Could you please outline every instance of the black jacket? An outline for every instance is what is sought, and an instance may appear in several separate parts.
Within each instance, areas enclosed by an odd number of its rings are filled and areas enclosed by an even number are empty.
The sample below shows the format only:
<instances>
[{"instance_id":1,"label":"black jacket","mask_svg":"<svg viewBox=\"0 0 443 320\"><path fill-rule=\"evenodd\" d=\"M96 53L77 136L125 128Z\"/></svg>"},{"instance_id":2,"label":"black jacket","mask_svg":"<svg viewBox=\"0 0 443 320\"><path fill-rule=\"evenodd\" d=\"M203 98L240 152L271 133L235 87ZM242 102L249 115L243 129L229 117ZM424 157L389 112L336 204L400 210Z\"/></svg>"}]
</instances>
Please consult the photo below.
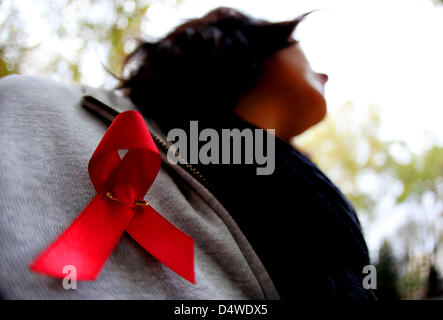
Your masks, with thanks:
<instances>
[{"instance_id":1,"label":"black jacket","mask_svg":"<svg viewBox=\"0 0 443 320\"><path fill-rule=\"evenodd\" d=\"M309 158L281 139L276 138L275 145L276 160L274 173L270 175L256 175L256 165L199 165L198 167L208 181L210 189L231 214L265 265L282 299L300 298L305 299L315 299L323 297L358 300L372 300L376 298L371 290L364 289L362 285L364 275L362 271L364 266L370 264L368 251L357 216L352 206L343 194ZM234 115L223 121L199 121L199 130L204 127L227 128L257 128Z\"/></svg>"}]
</instances>

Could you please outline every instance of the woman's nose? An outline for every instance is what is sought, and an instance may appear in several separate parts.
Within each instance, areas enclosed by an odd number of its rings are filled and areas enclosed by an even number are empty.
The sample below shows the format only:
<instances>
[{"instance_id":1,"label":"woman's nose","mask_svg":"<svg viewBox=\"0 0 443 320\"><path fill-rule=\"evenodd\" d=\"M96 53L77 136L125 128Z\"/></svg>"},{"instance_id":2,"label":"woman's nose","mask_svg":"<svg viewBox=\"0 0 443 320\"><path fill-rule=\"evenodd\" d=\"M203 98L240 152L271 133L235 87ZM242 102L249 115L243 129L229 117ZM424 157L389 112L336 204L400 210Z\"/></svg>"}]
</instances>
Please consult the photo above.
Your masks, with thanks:
<instances>
[{"instance_id":1,"label":"woman's nose","mask_svg":"<svg viewBox=\"0 0 443 320\"><path fill-rule=\"evenodd\" d=\"M324 85L328 80L328 75L323 73L317 73L318 76Z\"/></svg>"}]
</instances>

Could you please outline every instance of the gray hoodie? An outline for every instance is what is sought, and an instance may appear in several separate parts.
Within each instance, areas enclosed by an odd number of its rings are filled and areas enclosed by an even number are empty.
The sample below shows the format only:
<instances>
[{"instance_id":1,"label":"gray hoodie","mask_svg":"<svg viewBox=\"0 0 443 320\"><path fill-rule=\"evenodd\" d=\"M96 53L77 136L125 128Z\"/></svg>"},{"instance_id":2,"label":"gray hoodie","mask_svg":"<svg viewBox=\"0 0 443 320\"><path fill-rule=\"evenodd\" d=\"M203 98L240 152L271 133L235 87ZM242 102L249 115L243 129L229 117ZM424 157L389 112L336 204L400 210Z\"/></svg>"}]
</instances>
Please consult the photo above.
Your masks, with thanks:
<instances>
[{"instance_id":1,"label":"gray hoodie","mask_svg":"<svg viewBox=\"0 0 443 320\"><path fill-rule=\"evenodd\" d=\"M87 167L90 157L107 129L102 120L80 106L83 95L89 94L120 111L136 109L130 101L113 91L61 83L39 77L13 75L0 79L0 220L0 294L6 299L280 299L278 294L267 272L251 246L230 215L210 192L197 180L179 165L173 165L166 161L166 155L160 150L163 160L161 169L146 197L154 208L181 230L194 238L196 285L189 283L154 258L134 241L128 234L124 233L96 281L77 282L77 289L64 289L60 279L34 273L28 268L31 261L67 228L94 196L96 192L89 178ZM166 138L152 120L146 119L149 128L154 135L166 143Z\"/></svg>"}]
</instances>

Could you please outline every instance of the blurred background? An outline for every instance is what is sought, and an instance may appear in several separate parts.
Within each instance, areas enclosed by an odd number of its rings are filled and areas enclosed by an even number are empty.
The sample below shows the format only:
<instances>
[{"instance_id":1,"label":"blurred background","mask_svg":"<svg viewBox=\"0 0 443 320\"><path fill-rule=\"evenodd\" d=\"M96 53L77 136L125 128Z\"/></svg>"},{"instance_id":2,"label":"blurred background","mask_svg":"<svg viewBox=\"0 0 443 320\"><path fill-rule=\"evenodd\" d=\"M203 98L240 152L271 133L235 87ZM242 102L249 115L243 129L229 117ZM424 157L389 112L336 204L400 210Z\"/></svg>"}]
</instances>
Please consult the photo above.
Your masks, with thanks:
<instances>
[{"instance_id":1,"label":"blurred background","mask_svg":"<svg viewBox=\"0 0 443 320\"><path fill-rule=\"evenodd\" d=\"M295 34L315 70L330 75L326 90L329 113L324 121L295 139L294 143L306 151L344 192L357 209L369 247L373 263L377 265L379 299L443 299L443 124L443 0L334 0L278 0L268 1L246 0L225 1L209 0L127 0L32 0L0 0L0 77L15 73L41 75L65 82L73 82L112 89L118 82L110 73L121 76L123 58L135 48L137 39L155 40L189 18L195 18L218 6L234 7L254 16L273 21L288 19L314 9L321 9L307 18L297 29Z\"/></svg>"}]
</instances>

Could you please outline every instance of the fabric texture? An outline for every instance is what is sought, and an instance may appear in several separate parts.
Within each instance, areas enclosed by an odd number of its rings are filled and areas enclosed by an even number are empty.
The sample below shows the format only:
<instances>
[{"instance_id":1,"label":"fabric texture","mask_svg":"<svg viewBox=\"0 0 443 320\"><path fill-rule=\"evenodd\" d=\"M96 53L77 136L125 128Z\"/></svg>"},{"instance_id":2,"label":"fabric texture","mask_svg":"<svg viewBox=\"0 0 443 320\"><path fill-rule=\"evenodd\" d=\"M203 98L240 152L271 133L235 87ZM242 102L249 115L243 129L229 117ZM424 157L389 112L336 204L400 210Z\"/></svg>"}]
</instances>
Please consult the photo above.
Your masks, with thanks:
<instances>
[{"instance_id":1,"label":"fabric texture","mask_svg":"<svg viewBox=\"0 0 443 320\"><path fill-rule=\"evenodd\" d=\"M4 299L279 299L278 294L265 268L242 232L227 211L213 195L182 168L163 161L162 166L146 197L153 207L172 223L195 240L195 286L183 279L154 258L125 233L118 243L96 281L78 282L75 290L63 289L62 280L34 273L29 268L29 263L71 223L96 194L88 175L87 164L93 152L107 128L102 121L80 106L80 99L85 94L90 94L121 111L135 109L130 101L110 91L60 83L40 77L20 76L13 75L0 79L0 145L2 153L0 160L0 293ZM151 120L145 118L151 131L164 139L163 135Z\"/></svg>"}]
</instances>

